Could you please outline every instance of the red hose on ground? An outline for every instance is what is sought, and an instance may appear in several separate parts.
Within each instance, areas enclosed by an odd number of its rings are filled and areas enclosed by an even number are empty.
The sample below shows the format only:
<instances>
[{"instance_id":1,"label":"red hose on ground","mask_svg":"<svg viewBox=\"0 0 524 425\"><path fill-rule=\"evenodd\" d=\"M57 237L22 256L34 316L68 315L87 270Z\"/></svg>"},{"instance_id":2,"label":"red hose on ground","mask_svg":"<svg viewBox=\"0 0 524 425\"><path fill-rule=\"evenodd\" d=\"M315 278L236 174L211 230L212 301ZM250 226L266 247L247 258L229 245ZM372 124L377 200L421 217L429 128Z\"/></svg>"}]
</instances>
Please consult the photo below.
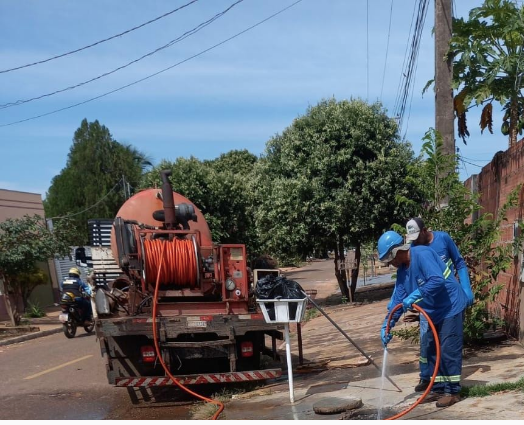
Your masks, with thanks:
<instances>
[{"instance_id":1,"label":"red hose on ground","mask_svg":"<svg viewBox=\"0 0 524 425\"><path fill-rule=\"evenodd\" d=\"M440 363L440 344L437 331L435 327L428 314L420 307L413 303L413 308L418 311L426 318L434 336L436 348L436 360L433 374L431 378L429 386L417 401L413 405L397 414L385 420L392 420L397 419L405 415L412 410L419 404L420 404L431 390L438 372L439 367ZM395 311L404 306L400 303L393 308L390 313L388 320L386 331L386 336L389 332L389 324Z\"/></svg>"},{"instance_id":2,"label":"red hose on ground","mask_svg":"<svg viewBox=\"0 0 524 425\"><path fill-rule=\"evenodd\" d=\"M220 401L211 399L196 393L192 391L179 382L177 380L170 372L165 363L162 357L158 341L157 330L157 323L156 319L157 315L157 302L160 278L164 257L164 251L168 243L164 243L162 249L160 256L160 260L158 264L157 279L153 300L153 309L152 313L153 325L153 336L155 349L157 357L166 373L173 382L180 388L192 395L200 399L209 403L216 404L219 408L212 418L213 420L217 419L220 414L224 409L224 405Z\"/></svg>"}]
</instances>

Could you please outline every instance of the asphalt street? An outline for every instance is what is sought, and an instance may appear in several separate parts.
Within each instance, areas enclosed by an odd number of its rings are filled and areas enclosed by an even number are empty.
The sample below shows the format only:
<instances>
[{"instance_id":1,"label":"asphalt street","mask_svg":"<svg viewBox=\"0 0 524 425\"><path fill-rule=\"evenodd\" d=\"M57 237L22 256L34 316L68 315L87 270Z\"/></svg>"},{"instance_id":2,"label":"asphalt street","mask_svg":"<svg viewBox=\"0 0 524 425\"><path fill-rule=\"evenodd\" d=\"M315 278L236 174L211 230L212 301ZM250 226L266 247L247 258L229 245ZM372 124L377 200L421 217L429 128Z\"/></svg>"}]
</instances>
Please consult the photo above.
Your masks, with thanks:
<instances>
[{"instance_id":1,"label":"asphalt street","mask_svg":"<svg viewBox=\"0 0 524 425\"><path fill-rule=\"evenodd\" d=\"M0 374L2 381L0 388L0 420L47 420L88 419L92 420L109 419L188 419L188 402L182 402L182 407L177 402L153 404L147 403L133 405L125 388L116 388L108 384L105 371L105 363L100 354L100 348L94 334L89 335L80 330L77 336L70 340L60 333L16 344L0 347ZM174 395L170 400L177 399Z\"/></svg>"}]
</instances>

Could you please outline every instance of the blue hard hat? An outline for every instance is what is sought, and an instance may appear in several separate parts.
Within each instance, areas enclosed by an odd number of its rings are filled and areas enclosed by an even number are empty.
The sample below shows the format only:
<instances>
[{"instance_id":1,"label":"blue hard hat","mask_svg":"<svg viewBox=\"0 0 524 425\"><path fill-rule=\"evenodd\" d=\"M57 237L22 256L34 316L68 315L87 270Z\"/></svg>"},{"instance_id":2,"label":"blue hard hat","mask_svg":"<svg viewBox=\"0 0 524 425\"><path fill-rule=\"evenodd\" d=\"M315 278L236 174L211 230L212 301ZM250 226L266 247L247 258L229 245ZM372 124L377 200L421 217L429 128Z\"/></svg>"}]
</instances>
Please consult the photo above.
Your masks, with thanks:
<instances>
[{"instance_id":1,"label":"blue hard hat","mask_svg":"<svg viewBox=\"0 0 524 425\"><path fill-rule=\"evenodd\" d=\"M378 243L378 257L381 262L390 252L395 247L403 245L403 237L395 231L387 231L379 238Z\"/></svg>"}]
</instances>

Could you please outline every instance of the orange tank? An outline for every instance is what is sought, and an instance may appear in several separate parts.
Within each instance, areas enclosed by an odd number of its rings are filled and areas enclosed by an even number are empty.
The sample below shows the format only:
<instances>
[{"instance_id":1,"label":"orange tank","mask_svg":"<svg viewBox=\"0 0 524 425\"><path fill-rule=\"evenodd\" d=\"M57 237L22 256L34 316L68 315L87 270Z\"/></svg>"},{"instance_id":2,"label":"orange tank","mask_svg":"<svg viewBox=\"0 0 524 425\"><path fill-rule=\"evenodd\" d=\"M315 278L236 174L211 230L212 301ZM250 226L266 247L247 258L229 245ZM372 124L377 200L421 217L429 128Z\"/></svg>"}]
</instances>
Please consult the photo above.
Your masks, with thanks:
<instances>
[{"instance_id":1,"label":"orange tank","mask_svg":"<svg viewBox=\"0 0 524 425\"><path fill-rule=\"evenodd\" d=\"M125 220L133 220L151 226L156 226L161 227L163 223L153 218L153 212L163 209L163 204L161 196L161 189L147 189L136 194L127 200L118 211L117 216ZM190 200L176 192L173 192L175 205L185 203L193 206L197 217L197 221L189 221L190 230L200 232L201 241L201 247L212 247L213 244L210 230L202 213ZM118 252L113 228L111 234L111 246L113 253Z\"/></svg>"}]
</instances>

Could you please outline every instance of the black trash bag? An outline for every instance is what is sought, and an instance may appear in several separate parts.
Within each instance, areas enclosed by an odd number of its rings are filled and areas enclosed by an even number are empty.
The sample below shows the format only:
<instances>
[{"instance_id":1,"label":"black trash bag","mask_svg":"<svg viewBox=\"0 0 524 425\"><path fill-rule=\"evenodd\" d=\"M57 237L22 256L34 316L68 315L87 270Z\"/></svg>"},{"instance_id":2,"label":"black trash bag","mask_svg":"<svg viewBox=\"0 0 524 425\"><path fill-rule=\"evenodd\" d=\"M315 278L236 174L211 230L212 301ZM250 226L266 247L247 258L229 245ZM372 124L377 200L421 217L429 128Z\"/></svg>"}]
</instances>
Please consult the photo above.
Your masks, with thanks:
<instances>
[{"instance_id":1,"label":"black trash bag","mask_svg":"<svg viewBox=\"0 0 524 425\"><path fill-rule=\"evenodd\" d=\"M258 281L256 285L255 292L256 297L261 300L268 299L302 299L306 298L305 293L300 285L295 281L289 280L282 276L268 275ZM290 320L295 320L298 303L292 301L289 305L289 316ZM274 303L265 303L266 309L271 320L275 320L275 310Z\"/></svg>"}]
</instances>

